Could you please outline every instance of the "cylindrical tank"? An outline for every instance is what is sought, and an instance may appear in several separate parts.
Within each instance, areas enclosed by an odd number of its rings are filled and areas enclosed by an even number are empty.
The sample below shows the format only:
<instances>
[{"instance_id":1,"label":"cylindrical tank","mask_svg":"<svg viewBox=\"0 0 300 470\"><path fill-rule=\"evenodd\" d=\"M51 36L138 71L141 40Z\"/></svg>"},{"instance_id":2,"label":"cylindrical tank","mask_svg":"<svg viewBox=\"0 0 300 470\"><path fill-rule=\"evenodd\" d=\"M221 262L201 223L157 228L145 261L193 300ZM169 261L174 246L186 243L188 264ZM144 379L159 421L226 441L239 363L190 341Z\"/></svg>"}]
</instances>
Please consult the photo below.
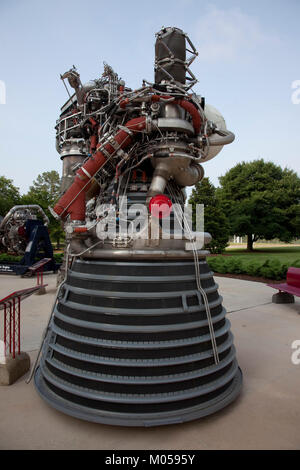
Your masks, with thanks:
<instances>
[{"instance_id":1,"label":"cylindrical tank","mask_svg":"<svg viewBox=\"0 0 300 470\"><path fill-rule=\"evenodd\" d=\"M170 80L170 76L176 81L185 84L186 78L186 69L185 65L186 55L186 41L184 33L181 29L173 27L169 27L161 30L157 35L157 39L155 45L155 83L158 84L165 80Z\"/></svg>"},{"instance_id":2,"label":"cylindrical tank","mask_svg":"<svg viewBox=\"0 0 300 470\"><path fill-rule=\"evenodd\" d=\"M209 104L205 104L204 111L205 115L208 120L214 122L212 123L216 124L217 128L224 131L227 129L225 120L220 111L213 106ZM223 146L211 146L209 149L207 157L202 161L207 161L215 157L223 148Z\"/></svg>"},{"instance_id":3,"label":"cylindrical tank","mask_svg":"<svg viewBox=\"0 0 300 470\"><path fill-rule=\"evenodd\" d=\"M75 175L75 168L76 166L80 167L87 156L85 152L83 139L70 139L64 143L60 152L61 159L63 162L63 166L61 184L60 190L61 194L65 193L72 183L73 183Z\"/></svg>"}]
</instances>

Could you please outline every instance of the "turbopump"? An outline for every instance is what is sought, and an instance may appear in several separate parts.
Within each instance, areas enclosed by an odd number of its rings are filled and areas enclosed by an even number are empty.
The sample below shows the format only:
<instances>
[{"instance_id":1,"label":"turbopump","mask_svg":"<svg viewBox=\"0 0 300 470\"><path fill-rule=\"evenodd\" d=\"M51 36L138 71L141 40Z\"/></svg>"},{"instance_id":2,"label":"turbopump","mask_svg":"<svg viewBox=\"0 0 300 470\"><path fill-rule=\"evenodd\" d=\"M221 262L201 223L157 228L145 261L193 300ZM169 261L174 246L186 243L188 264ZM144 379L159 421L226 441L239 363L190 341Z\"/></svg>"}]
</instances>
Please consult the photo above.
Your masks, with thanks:
<instances>
[{"instance_id":1,"label":"turbopump","mask_svg":"<svg viewBox=\"0 0 300 470\"><path fill-rule=\"evenodd\" d=\"M211 272L205 259L207 252L203 247L211 238L209 233L196 231L188 222L185 210L185 187L197 184L204 176L203 163L216 156L224 146L234 141L234 134L227 130L223 116L191 90L197 81L190 68L197 54L194 44L180 28L168 27L156 34L154 83L143 80L141 88L132 91L107 63L101 77L83 85L75 66L61 76L74 89L74 93L62 108L56 127L56 146L63 162L61 196L51 212L64 223L67 241L64 278L58 290L56 303L51 315L35 380L38 391L51 405L73 416L97 422L125 425L154 425L180 422L200 417L216 411L232 401L240 393L241 373L237 363L229 324Z\"/></svg>"}]
</instances>

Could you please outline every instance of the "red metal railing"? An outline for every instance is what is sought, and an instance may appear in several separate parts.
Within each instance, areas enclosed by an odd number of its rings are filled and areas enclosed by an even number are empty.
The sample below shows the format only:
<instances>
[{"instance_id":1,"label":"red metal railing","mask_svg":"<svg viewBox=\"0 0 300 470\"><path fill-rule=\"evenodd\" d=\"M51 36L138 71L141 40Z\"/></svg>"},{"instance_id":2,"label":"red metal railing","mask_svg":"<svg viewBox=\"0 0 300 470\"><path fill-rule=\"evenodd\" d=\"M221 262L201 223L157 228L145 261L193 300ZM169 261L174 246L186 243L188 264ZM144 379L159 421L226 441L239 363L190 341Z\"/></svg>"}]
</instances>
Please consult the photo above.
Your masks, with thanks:
<instances>
[{"instance_id":1,"label":"red metal railing","mask_svg":"<svg viewBox=\"0 0 300 470\"><path fill-rule=\"evenodd\" d=\"M21 301L34 293L44 286L42 284L29 288L13 292L6 297L0 300L0 310L4 310L4 348L5 356L11 354L14 359L16 354L20 354L21 350Z\"/></svg>"},{"instance_id":2,"label":"red metal railing","mask_svg":"<svg viewBox=\"0 0 300 470\"><path fill-rule=\"evenodd\" d=\"M33 275L36 271L37 275L37 286L43 286L43 273L45 265L50 261L51 261L51 258L44 258L42 259L27 269L29 269Z\"/></svg>"}]
</instances>

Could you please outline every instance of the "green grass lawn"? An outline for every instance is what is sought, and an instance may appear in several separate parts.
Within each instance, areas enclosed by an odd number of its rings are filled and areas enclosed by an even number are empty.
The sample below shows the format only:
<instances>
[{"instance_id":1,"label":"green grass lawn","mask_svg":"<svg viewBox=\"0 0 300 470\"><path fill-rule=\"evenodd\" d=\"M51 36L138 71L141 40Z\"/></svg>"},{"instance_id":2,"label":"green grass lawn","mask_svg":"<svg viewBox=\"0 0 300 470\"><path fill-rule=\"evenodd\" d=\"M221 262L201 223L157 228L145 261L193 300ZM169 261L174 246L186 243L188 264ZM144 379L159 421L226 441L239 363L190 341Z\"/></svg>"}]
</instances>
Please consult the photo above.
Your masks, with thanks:
<instances>
[{"instance_id":1,"label":"green grass lawn","mask_svg":"<svg viewBox=\"0 0 300 470\"><path fill-rule=\"evenodd\" d=\"M240 248L231 248L226 250L224 254L229 254L233 256L239 256L240 259L245 260L256 260L262 262L268 259L277 259L283 263L288 263L300 258L300 246L288 246L284 247L267 247L259 248L255 249L252 253L247 252L246 249Z\"/></svg>"}]
</instances>

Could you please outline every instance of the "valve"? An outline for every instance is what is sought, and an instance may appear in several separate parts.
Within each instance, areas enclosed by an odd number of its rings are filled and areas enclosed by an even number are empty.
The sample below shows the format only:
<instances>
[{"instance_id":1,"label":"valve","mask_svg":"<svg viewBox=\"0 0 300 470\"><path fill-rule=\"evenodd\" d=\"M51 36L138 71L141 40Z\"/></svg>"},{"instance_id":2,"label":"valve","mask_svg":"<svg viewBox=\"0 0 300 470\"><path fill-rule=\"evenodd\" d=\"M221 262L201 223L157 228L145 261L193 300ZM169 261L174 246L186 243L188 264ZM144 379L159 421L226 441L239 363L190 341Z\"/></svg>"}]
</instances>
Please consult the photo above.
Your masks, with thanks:
<instances>
[{"instance_id":1,"label":"valve","mask_svg":"<svg viewBox=\"0 0 300 470\"><path fill-rule=\"evenodd\" d=\"M172 203L168 196L167 196L163 194L159 194L151 198L149 205L149 210L151 214L153 217L161 219L169 216L171 212L172 208Z\"/></svg>"}]
</instances>

